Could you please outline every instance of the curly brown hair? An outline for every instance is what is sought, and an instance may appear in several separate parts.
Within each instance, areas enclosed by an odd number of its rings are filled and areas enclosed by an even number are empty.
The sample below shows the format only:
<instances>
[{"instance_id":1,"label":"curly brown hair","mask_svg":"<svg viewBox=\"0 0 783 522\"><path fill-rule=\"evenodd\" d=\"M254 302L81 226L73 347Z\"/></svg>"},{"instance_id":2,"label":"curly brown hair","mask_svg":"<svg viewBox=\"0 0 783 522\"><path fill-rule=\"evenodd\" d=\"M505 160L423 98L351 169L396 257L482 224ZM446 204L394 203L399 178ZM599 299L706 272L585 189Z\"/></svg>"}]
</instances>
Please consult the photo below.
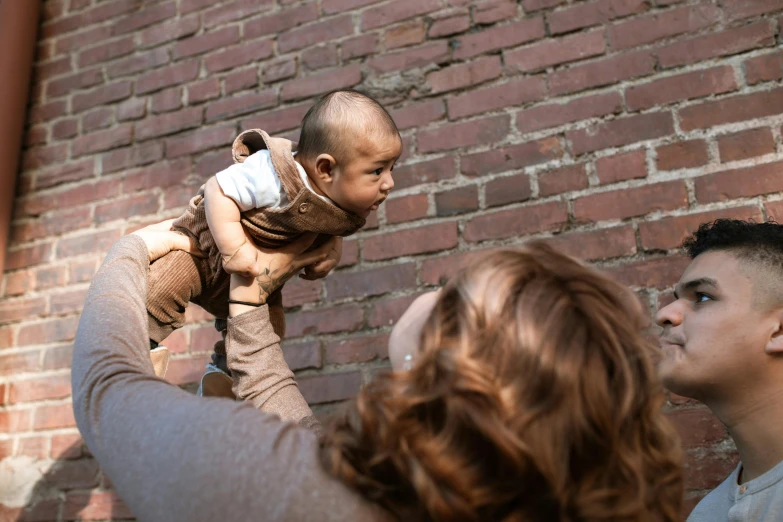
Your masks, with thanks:
<instances>
[{"instance_id":1,"label":"curly brown hair","mask_svg":"<svg viewBox=\"0 0 783 522\"><path fill-rule=\"evenodd\" d=\"M642 335L647 317L635 296L618 283L537 241L520 250L503 250L487 255L459 273L445 287L423 329L415 366L409 371L384 374L362 390L356 400L328 426L321 447L322 464L334 476L405 521L623 521L679 521L682 502L681 454L676 433L662 411L664 395L650 357L655 349Z\"/></svg>"}]
</instances>

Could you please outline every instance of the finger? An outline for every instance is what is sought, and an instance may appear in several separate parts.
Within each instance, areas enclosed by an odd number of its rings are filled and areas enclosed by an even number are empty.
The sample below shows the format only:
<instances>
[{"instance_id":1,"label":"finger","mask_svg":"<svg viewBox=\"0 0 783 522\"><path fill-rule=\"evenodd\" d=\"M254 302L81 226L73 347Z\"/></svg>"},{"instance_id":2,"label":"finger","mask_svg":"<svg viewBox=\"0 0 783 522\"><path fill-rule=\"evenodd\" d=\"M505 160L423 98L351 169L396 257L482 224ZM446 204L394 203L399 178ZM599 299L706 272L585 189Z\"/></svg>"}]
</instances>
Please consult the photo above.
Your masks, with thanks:
<instances>
[{"instance_id":1,"label":"finger","mask_svg":"<svg viewBox=\"0 0 783 522\"><path fill-rule=\"evenodd\" d=\"M187 252L194 256L203 258L205 255L199 248L195 238L174 232L167 232L166 235L171 244L171 250L182 250Z\"/></svg>"},{"instance_id":2,"label":"finger","mask_svg":"<svg viewBox=\"0 0 783 522\"><path fill-rule=\"evenodd\" d=\"M167 231L171 230L171 229L173 222L177 219L173 218L148 226L151 228L157 230L162 230Z\"/></svg>"}]
</instances>

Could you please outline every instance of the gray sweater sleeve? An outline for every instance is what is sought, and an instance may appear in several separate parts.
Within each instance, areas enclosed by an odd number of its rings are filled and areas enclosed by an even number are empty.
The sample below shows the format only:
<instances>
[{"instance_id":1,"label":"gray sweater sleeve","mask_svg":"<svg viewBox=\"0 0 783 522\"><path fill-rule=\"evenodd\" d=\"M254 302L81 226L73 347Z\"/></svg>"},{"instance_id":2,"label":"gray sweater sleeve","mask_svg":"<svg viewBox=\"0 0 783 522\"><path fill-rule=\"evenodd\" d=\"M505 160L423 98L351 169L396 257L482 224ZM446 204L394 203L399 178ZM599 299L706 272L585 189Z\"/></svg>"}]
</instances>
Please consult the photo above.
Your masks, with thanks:
<instances>
[{"instance_id":1,"label":"gray sweater sleeve","mask_svg":"<svg viewBox=\"0 0 783 522\"><path fill-rule=\"evenodd\" d=\"M149 357L145 300L146 292L147 250L141 238L126 235L114 245L94 279L86 300L75 342L72 369L73 404L76 421L86 443L130 509L140 520L178 522L270 520L388 520L386 514L325 473L319 465L317 434L253 408L253 404L196 397L155 377Z\"/></svg>"}]
</instances>

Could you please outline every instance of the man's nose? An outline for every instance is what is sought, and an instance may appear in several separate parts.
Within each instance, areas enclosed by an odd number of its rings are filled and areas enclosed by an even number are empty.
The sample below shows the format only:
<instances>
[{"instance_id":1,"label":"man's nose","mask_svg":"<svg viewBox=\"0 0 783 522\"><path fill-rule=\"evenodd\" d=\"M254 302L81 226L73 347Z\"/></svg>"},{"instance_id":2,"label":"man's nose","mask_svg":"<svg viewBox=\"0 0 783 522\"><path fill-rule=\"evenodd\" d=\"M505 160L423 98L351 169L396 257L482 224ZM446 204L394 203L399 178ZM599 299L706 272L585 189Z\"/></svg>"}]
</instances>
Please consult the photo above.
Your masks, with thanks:
<instances>
[{"instance_id":1,"label":"man's nose","mask_svg":"<svg viewBox=\"0 0 783 522\"><path fill-rule=\"evenodd\" d=\"M662 327L669 326L679 326L682 322L682 308L679 300L677 300L660 309L656 314L655 318L656 324Z\"/></svg>"}]
</instances>

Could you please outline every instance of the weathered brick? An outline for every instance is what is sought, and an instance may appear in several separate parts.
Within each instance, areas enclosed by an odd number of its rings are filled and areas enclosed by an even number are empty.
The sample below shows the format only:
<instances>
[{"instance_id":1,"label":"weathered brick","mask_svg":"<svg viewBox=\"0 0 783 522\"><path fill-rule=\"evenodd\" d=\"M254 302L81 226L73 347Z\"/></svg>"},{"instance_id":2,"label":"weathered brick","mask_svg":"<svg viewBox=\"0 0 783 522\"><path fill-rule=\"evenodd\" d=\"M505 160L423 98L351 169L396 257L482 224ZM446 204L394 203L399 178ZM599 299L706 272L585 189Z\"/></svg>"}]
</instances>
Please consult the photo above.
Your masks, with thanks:
<instances>
[{"instance_id":1,"label":"weathered brick","mask_svg":"<svg viewBox=\"0 0 783 522\"><path fill-rule=\"evenodd\" d=\"M249 64L255 64L262 60L271 57L274 52L274 41L270 38L261 40L257 40L226 48L220 47L220 50L207 56L204 60L207 71L211 73L234 69Z\"/></svg>"},{"instance_id":2,"label":"weathered brick","mask_svg":"<svg viewBox=\"0 0 783 522\"><path fill-rule=\"evenodd\" d=\"M387 222L392 224L416 220L427 216L429 205L427 194L416 194L397 198L393 198L386 201L384 205Z\"/></svg>"},{"instance_id":3,"label":"weathered brick","mask_svg":"<svg viewBox=\"0 0 783 522\"><path fill-rule=\"evenodd\" d=\"M69 94L74 91L96 86L103 83L102 71L98 68L94 69L80 72L76 74L60 78L47 82L45 90L47 97L57 97Z\"/></svg>"},{"instance_id":4,"label":"weathered brick","mask_svg":"<svg viewBox=\"0 0 783 522\"><path fill-rule=\"evenodd\" d=\"M389 111L399 130L403 130L420 127L432 122L440 119L445 115L446 111L442 100L434 100L408 105L400 109Z\"/></svg>"},{"instance_id":5,"label":"weathered brick","mask_svg":"<svg viewBox=\"0 0 783 522\"><path fill-rule=\"evenodd\" d=\"M735 54L757 48L775 45L774 29L769 21L763 21L758 23L681 41L667 46L657 51L658 60L661 67L665 68L679 66L715 57Z\"/></svg>"},{"instance_id":6,"label":"weathered brick","mask_svg":"<svg viewBox=\"0 0 783 522\"><path fill-rule=\"evenodd\" d=\"M85 299L87 291L85 289L81 289L52 294L50 297L50 313L53 315L57 315L77 312L81 312Z\"/></svg>"},{"instance_id":7,"label":"weathered brick","mask_svg":"<svg viewBox=\"0 0 783 522\"><path fill-rule=\"evenodd\" d=\"M636 254L636 240L634 231L632 226L620 226L582 232L577 232L555 236L545 241L563 253L588 261L614 258Z\"/></svg>"},{"instance_id":8,"label":"weathered brick","mask_svg":"<svg viewBox=\"0 0 783 522\"><path fill-rule=\"evenodd\" d=\"M719 151L721 162L737 161L773 153L776 151L776 144L770 128L757 128L719 137L718 142Z\"/></svg>"},{"instance_id":9,"label":"weathered brick","mask_svg":"<svg viewBox=\"0 0 783 522\"><path fill-rule=\"evenodd\" d=\"M707 144L704 140L695 139L691 140L677 142L670 144L661 146L656 149L657 161L657 168L660 170L675 170L685 168L691 168L701 166L707 164L709 159Z\"/></svg>"},{"instance_id":10,"label":"weathered brick","mask_svg":"<svg viewBox=\"0 0 783 522\"><path fill-rule=\"evenodd\" d=\"M27 150L24 154L22 160L22 169L36 169L52 165L56 165L66 161L68 156L67 149L67 144L54 144L56 145L37 147Z\"/></svg>"},{"instance_id":11,"label":"weathered brick","mask_svg":"<svg viewBox=\"0 0 783 522\"><path fill-rule=\"evenodd\" d=\"M73 157L109 150L121 146L130 144L132 139L132 124L123 124L110 130L103 130L80 136L72 141L72 153Z\"/></svg>"},{"instance_id":12,"label":"weathered brick","mask_svg":"<svg viewBox=\"0 0 783 522\"><path fill-rule=\"evenodd\" d=\"M179 18L167 21L159 25L144 30L140 32L139 40L141 47L153 47L169 41L176 40L196 33L201 28L199 15L193 15Z\"/></svg>"},{"instance_id":13,"label":"weathered brick","mask_svg":"<svg viewBox=\"0 0 783 522\"><path fill-rule=\"evenodd\" d=\"M385 1L383 0L322 0L322 9L325 14L333 14L356 9Z\"/></svg>"},{"instance_id":14,"label":"weathered brick","mask_svg":"<svg viewBox=\"0 0 783 522\"><path fill-rule=\"evenodd\" d=\"M530 72L544 69L551 66L580 60L590 57L604 54L606 50L606 43L604 39L603 30L596 30L577 34L557 39L551 39L514 50L505 52L505 64L524 72Z\"/></svg>"},{"instance_id":15,"label":"weathered brick","mask_svg":"<svg viewBox=\"0 0 783 522\"><path fill-rule=\"evenodd\" d=\"M54 287L61 287L65 285L67 277L67 270L66 266L53 266L36 269L35 276L36 281L35 285L37 290L43 290Z\"/></svg>"},{"instance_id":16,"label":"weathered brick","mask_svg":"<svg viewBox=\"0 0 783 522\"><path fill-rule=\"evenodd\" d=\"M33 279L30 272L25 270L26 271L6 272L4 274L5 287L3 296L5 297L18 296L30 291L33 289ZM16 241L15 240L12 234L12 241Z\"/></svg>"},{"instance_id":17,"label":"weathered brick","mask_svg":"<svg viewBox=\"0 0 783 522\"><path fill-rule=\"evenodd\" d=\"M94 107L110 104L130 97L131 91L131 81L121 81L102 86L82 94L75 94L72 99L71 104L73 113L78 113Z\"/></svg>"},{"instance_id":18,"label":"weathered brick","mask_svg":"<svg viewBox=\"0 0 783 522\"><path fill-rule=\"evenodd\" d=\"M372 328L391 326L397 322L402 315L408 308L417 295L409 295L400 297L386 299L374 302L368 317L368 325ZM387 350L386 351L388 340L384 339L385 341L380 349L379 357L384 358L388 357Z\"/></svg>"},{"instance_id":19,"label":"weathered brick","mask_svg":"<svg viewBox=\"0 0 783 522\"><path fill-rule=\"evenodd\" d=\"M78 317L69 317L65 318L51 319L33 324L27 324L20 327L17 342L19 346L33 345L73 340L78 323Z\"/></svg>"},{"instance_id":20,"label":"weathered brick","mask_svg":"<svg viewBox=\"0 0 783 522\"><path fill-rule=\"evenodd\" d=\"M505 114L462 123L455 123L444 125L436 129L420 131L418 135L418 148L419 152L425 153L483 144L489 144L500 141L506 137L509 131L509 117Z\"/></svg>"},{"instance_id":21,"label":"weathered brick","mask_svg":"<svg viewBox=\"0 0 783 522\"><path fill-rule=\"evenodd\" d=\"M10 411L0 411L0 430L4 433L12 433L26 431L30 429L31 421L31 410L12 410Z\"/></svg>"},{"instance_id":22,"label":"weathered brick","mask_svg":"<svg viewBox=\"0 0 783 522\"><path fill-rule=\"evenodd\" d=\"M669 37L689 33L694 33L711 26L718 22L720 18L720 8L710 5L697 5L678 8L637 18L609 26L608 37L614 49L623 49L653 42Z\"/></svg>"},{"instance_id":23,"label":"weathered brick","mask_svg":"<svg viewBox=\"0 0 783 522\"><path fill-rule=\"evenodd\" d=\"M626 89L626 103L629 109L634 111L650 108L657 105L663 105L675 102L729 92L738 88L734 75L734 69L730 66L719 66L660 79Z\"/></svg>"},{"instance_id":24,"label":"weathered brick","mask_svg":"<svg viewBox=\"0 0 783 522\"><path fill-rule=\"evenodd\" d=\"M576 65L566 69L556 71L550 74L550 87L551 93L556 95L580 91L591 88L614 84L626 80L650 74L654 71L655 59L650 51L638 51L625 54L621 54L589 63Z\"/></svg>"},{"instance_id":25,"label":"weathered brick","mask_svg":"<svg viewBox=\"0 0 783 522\"><path fill-rule=\"evenodd\" d=\"M224 78L224 89L225 95L233 94L234 92L246 90L255 86L258 85L258 70L254 67L234 72L231 73ZM277 99L276 92L274 98L276 104Z\"/></svg>"},{"instance_id":26,"label":"weathered brick","mask_svg":"<svg viewBox=\"0 0 783 522\"><path fill-rule=\"evenodd\" d=\"M522 0L522 4L526 12L530 12L547 8L552 7L566 3L567 0Z\"/></svg>"},{"instance_id":27,"label":"weathered brick","mask_svg":"<svg viewBox=\"0 0 783 522\"><path fill-rule=\"evenodd\" d=\"M201 129L189 135L173 137L166 140L166 157L171 158L179 157L197 152L205 151L219 146L231 144L236 136L236 132L233 125Z\"/></svg>"},{"instance_id":28,"label":"weathered brick","mask_svg":"<svg viewBox=\"0 0 783 522\"><path fill-rule=\"evenodd\" d=\"M125 518L132 519L134 517L130 510L115 492L111 491L101 492L95 491L88 493L69 493L66 498L63 510L63 516L65 520L106 520L114 518Z\"/></svg>"},{"instance_id":29,"label":"weathered brick","mask_svg":"<svg viewBox=\"0 0 783 522\"><path fill-rule=\"evenodd\" d=\"M349 65L349 66L320 73L288 82L283 87L281 91L281 100L290 101L309 97L319 94L325 93L332 90L350 87L354 86L361 82L362 78L361 66L357 65Z\"/></svg>"},{"instance_id":30,"label":"weathered brick","mask_svg":"<svg viewBox=\"0 0 783 522\"><path fill-rule=\"evenodd\" d=\"M573 99L565 103L552 103L535 107L517 112L516 125L520 132L526 133L559 126L564 124L600 116L621 112L623 108L621 96L616 91Z\"/></svg>"},{"instance_id":31,"label":"weathered brick","mask_svg":"<svg viewBox=\"0 0 783 522\"><path fill-rule=\"evenodd\" d=\"M414 264L408 263L355 272L343 272L331 275L326 281L327 296L331 300L335 300L353 297L358 298L377 295L413 287L416 285L416 268Z\"/></svg>"},{"instance_id":32,"label":"weathered brick","mask_svg":"<svg viewBox=\"0 0 783 522\"><path fill-rule=\"evenodd\" d=\"M480 57L472 62L453 65L427 75L427 82L430 87L430 93L435 94L468 87L499 77L501 73L501 62L499 56Z\"/></svg>"},{"instance_id":33,"label":"weathered brick","mask_svg":"<svg viewBox=\"0 0 783 522\"><path fill-rule=\"evenodd\" d=\"M690 106L680 109L680 127L687 132L695 129L702 129L719 125L744 121L767 116L783 113L783 87L768 91L762 91L750 94L740 95Z\"/></svg>"},{"instance_id":34,"label":"weathered brick","mask_svg":"<svg viewBox=\"0 0 783 522\"><path fill-rule=\"evenodd\" d=\"M205 118L207 122L223 119L232 118L236 116L269 108L277 105L277 94L272 88L258 92L239 96L231 98L227 98L211 104L207 107Z\"/></svg>"},{"instance_id":35,"label":"weathered brick","mask_svg":"<svg viewBox=\"0 0 783 522\"><path fill-rule=\"evenodd\" d=\"M82 118L82 132L88 132L96 129L108 127L112 123L114 112L111 108L100 108L85 114Z\"/></svg>"},{"instance_id":36,"label":"weathered brick","mask_svg":"<svg viewBox=\"0 0 783 522\"><path fill-rule=\"evenodd\" d=\"M173 58L177 60L205 53L217 49L223 48L236 43L239 41L239 28L235 26L229 26L186 39L178 42L173 49Z\"/></svg>"},{"instance_id":37,"label":"weathered brick","mask_svg":"<svg viewBox=\"0 0 783 522\"><path fill-rule=\"evenodd\" d=\"M175 85L183 84L192 81L198 76L199 68L199 64L198 60L187 60L168 67L154 70L142 75L136 79L135 86L135 94L144 94Z\"/></svg>"},{"instance_id":38,"label":"weathered brick","mask_svg":"<svg viewBox=\"0 0 783 522\"><path fill-rule=\"evenodd\" d=\"M691 261L688 257L670 255L663 258L634 262L612 268L606 269L607 273L625 285L638 288L654 288L661 289L673 286L678 280Z\"/></svg>"},{"instance_id":39,"label":"weathered brick","mask_svg":"<svg viewBox=\"0 0 783 522\"><path fill-rule=\"evenodd\" d=\"M588 184L587 176L584 165L573 165L555 169L540 173L538 178L539 186L539 195L544 197L571 191L583 189L587 188Z\"/></svg>"},{"instance_id":40,"label":"weathered brick","mask_svg":"<svg viewBox=\"0 0 783 522\"><path fill-rule=\"evenodd\" d=\"M341 373L332 374L332 373L313 376L301 377L297 379L300 391L309 404L314 404L330 402L351 398L357 394L361 386L361 373L357 371Z\"/></svg>"},{"instance_id":41,"label":"weathered brick","mask_svg":"<svg viewBox=\"0 0 783 522\"><path fill-rule=\"evenodd\" d=\"M780 175L783 162L777 162L730 170L707 175L695 178L695 190L696 198L699 203L704 203L722 201L783 191L783 179Z\"/></svg>"},{"instance_id":42,"label":"weathered brick","mask_svg":"<svg viewBox=\"0 0 783 522\"><path fill-rule=\"evenodd\" d=\"M447 16L439 17L431 23L427 35L431 39L452 35L464 32L470 28L471 24L470 15L466 12L458 12Z\"/></svg>"},{"instance_id":43,"label":"weathered brick","mask_svg":"<svg viewBox=\"0 0 783 522\"><path fill-rule=\"evenodd\" d=\"M630 179L643 178L647 176L647 170L645 154L645 150L637 150L629 152L622 153L611 156L598 159L595 163L596 174L601 184L607 184Z\"/></svg>"},{"instance_id":44,"label":"weathered brick","mask_svg":"<svg viewBox=\"0 0 783 522\"><path fill-rule=\"evenodd\" d=\"M332 333L357 330L362 326L364 318L362 309L354 305L344 305L336 307L311 311L304 311L287 314L287 337L293 338L305 335Z\"/></svg>"},{"instance_id":45,"label":"weathered brick","mask_svg":"<svg viewBox=\"0 0 783 522\"><path fill-rule=\"evenodd\" d=\"M382 334L351 338L327 343L325 347L325 356L327 364L348 364L358 362L366 362L378 358L382 359L388 357L388 352L387 347L388 339L387 335Z\"/></svg>"},{"instance_id":46,"label":"weathered brick","mask_svg":"<svg viewBox=\"0 0 783 522\"><path fill-rule=\"evenodd\" d=\"M443 4L442 0L396 0L392 2L387 2L375 7L370 8L362 12L360 26L362 32L368 31L377 28L387 26L391 24L435 11L440 8Z\"/></svg>"},{"instance_id":47,"label":"weathered brick","mask_svg":"<svg viewBox=\"0 0 783 522\"><path fill-rule=\"evenodd\" d=\"M161 160L164 154L164 149L163 144L159 141L154 141L134 146L128 147L111 151L101 156L102 170L102 174L105 174L152 163Z\"/></svg>"},{"instance_id":48,"label":"weathered brick","mask_svg":"<svg viewBox=\"0 0 783 522\"><path fill-rule=\"evenodd\" d=\"M124 34L137 31L142 28L158 23L176 16L176 2L170 1L144 8L138 12L119 19L111 27L113 34Z\"/></svg>"},{"instance_id":49,"label":"weathered brick","mask_svg":"<svg viewBox=\"0 0 783 522\"><path fill-rule=\"evenodd\" d=\"M558 230L568 221L567 206L560 201L527 206L515 209L496 212L478 216L471 219L466 223L463 235L467 242L477 242L492 239L502 239L512 237L517 237L537 232Z\"/></svg>"},{"instance_id":50,"label":"weathered brick","mask_svg":"<svg viewBox=\"0 0 783 522\"><path fill-rule=\"evenodd\" d=\"M448 61L450 56L449 47L447 42L440 40L429 42L419 46L404 50L375 56L367 60L367 65L376 71L382 73L386 73L403 70L407 70L429 65L433 63L438 64Z\"/></svg>"},{"instance_id":51,"label":"weathered brick","mask_svg":"<svg viewBox=\"0 0 783 522\"><path fill-rule=\"evenodd\" d=\"M441 192L435 194L436 212L437 216L450 216L472 211L478 209L478 190L476 185L461 187Z\"/></svg>"},{"instance_id":52,"label":"weathered brick","mask_svg":"<svg viewBox=\"0 0 783 522\"><path fill-rule=\"evenodd\" d=\"M473 17L476 24L490 24L516 17L518 14L518 8L516 0L487 0L476 5L473 11Z\"/></svg>"},{"instance_id":53,"label":"weathered brick","mask_svg":"<svg viewBox=\"0 0 783 522\"><path fill-rule=\"evenodd\" d=\"M582 222L596 222L612 219L623 219L631 217L644 215L654 211L663 210L672 210L687 206L688 200L686 187L681 180L673 181L588 195L574 200L574 218Z\"/></svg>"},{"instance_id":54,"label":"weathered brick","mask_svg":"<svg viewBox=\"0 0 783 522\"><path fill-rule=\"evenodd\" d=\"M71 396L71 381L69 372L64 374L52 375L44 377L37 377L11 382L9 389L9 403L12 404L23 402L30 402L51 399L62 399Z\"/></svg>"},{"instance_id":55,"label":"weathered brick","mask_svg":"<svg viewBox=\"0 0 783 522\"><path fill-rule=\"evenodd\" d=\"M402 24L386 29L384 33L384 38L385 48L389 50L423 43L426 37L426 26L423 20L415 20L410 22Z\"/></svg>"},{"instance_id":56,"label":"weathered brick","mask_svg":"<svg viewBox=\"0 0 783 522\"><path fill-rule=\"evenodd\" d=\"M121 235L120 230L106 230L103 231L85 234L60 240L58 244L57 253L59 259L95 252L107 252L111 246Z\"/></svg>"},{"instance_id":57,"label":"weathered brick","mask_svg":"<svg viewBox=\"0 0 783 522\"><path fill-rule=\"evenodd\" d=\"M642 141L666 136L674 133L673 121L671 113L665 112L659 112L632 116L594 125L585 129L567 131L566 136L571 145L572 152L576 155L601 149L620 146Z\"/></svg>"},{"instance_id":58,"label":"weathered brick","mask_svg":"<svg viewBox=\"0 0 783 522\"><path fill-rule=\"evenodd\" d=\"M542 99L546 94L546 84L542 76L536 76L513 80L507 83L473 90L467 93L456 96L450 96L447 101L450 119L456 119L499 109L523 104L532 101Z\"/></svg>"},{"instance_id":59,"label":"weathered brick","mask_svg":"<svg viewBox=\"0 0 783 522\"><path fill-rule=\"evenodd\" d=\"M244 38L254 38L265 35L278 34L303 24L316 20L318 17L318 7L315 1L314 1L295 7L282 10L273 14L267 14L259 18L255 18L244 23Z\"/></svg>"},{"instance_id":60,"label":"weathered brick","mask_svg":"<svg viewBox=\"0 0 783 522\"><path fill-rule=\"evenodd\" d=\"M112 201L108 203L97 205L94 212L94 219L97 224L119 219L127 219L128 216L141 216L149 214L156 214L159 208L159 202L160 198L158 194L150 193L145 193L126 198Z\"/></svg>"},{"instance_id":61,"label":"weathered brick","mask_svg":"<svg viewBox=\"0 0 783 522\"><path fill-rule=\"evenodd\" d=\"M249 119L240 121L241 128L260 128L265 130L272 135L279 132L296 128L300 125L302 119L311 106L311 102L298 105L291 106L273 111L269 111Z\"/></svg>"},{"instance_id":62,"label":"weathered brick","mask_svg":"<svg viewBox=\"0 0 783 522\"><path fill-rule=\"evenodd\" d=\"M17 248L13 248L9 247L7 253L5 260L4 270L13 270L36 265L46 261L51 257L52 247L52 243L40 243L32 246Z\"/></svg>"},{"instance_id":63,"label":"weathered brick","mask_svg":"<svg viewBox=\"0 0 783 522\"><path fill-rule=\"evenodd\" d=\"M279 34L277 38L278 49L282 52L288 52L300 49L319 43L336 39L353 34L354 30L352 18L349 14L338 18L331 18L327 21L310 24L299 28L290 30Z\"/></svg>"},{"instance_id":64,"label":"weathered brick","mask_svg":"<svg viewBox=\"0 0 783 522\"><path fill-rule=\"evenodd\" d=\"M732 208L665 218L655 221L640 223L639 230L642 247L647 250L667 250L679 247L684 239L693 233L701 223L710 222L720 218L730 219L755 220L761 222L761 213L757 207L749 206Z\"/></svg>"},{"instance_id":65,"label":"weathered brick","mask_svg":"<svg viewBox=\"0 0 783 522\"><path fill-rule=\"evenodd\" d=\"M271 9L275 4L274 0L237 0L216 6L203 12L202 15L205 27L215 27L233 21L254 16L261 12Z\"/></svg>"},{"instance_id":66,"label":"weathered brick","mask_svg":"<svg viewBox=\"0 0 783 522\"><path fill-rule=\"evenodd\" d=\"M187 85L187 96L188 104L191 105L197 104L218 97L220 94L220 86L217 78L209 78Z\"/></svg>"},{"instance_id":67,"label":"weathered brick","mask_svg":"<svg viewBox=\"0 0 783 522\"><path fill-rule=\"evenodd\" d=\"M46 310L46 300L42 297L35 297L37 298L10 300L4 300L0 305L0 323L5 323L18 322L27 318L33 318L45 314Z\"/></svg>"},{"instance_id":68,"label":"weathered brick","mask_svg":"<svg viewBox=\"0 0 783 522\"><path fill-rule=\"evenodd\" d=\"M203 108L191 108L173 113L147 118L135 124L135 131L134 135L137 140L144 140L180 132L187 129L196 127L201 124Z\"/></svg>"},{"instance_id":69,"label":"weathered brick","mask_svg":"<svg viewBox=\"0 0 783 522\"><path fill-rule=\"evenodd\" d=\"M775 80L783 78L783 52L781 50L748 59L743 62L746 82L750 85L754 85L761 82Z\"/></svg>"},{"instance_id":70,"label":"weathered brick","mask_svg":"<svg viewBox=\"0 0 783 522\"><path fill-rule=\"evenodd\" d=\"M473 177L492 173L518 169L559 158L564 155L564 150L558 138L554 136L530 142L502 147L461 157L461 170L464 175Z\"/></svg>"},{"instance_id":71,"label":"weathered brick","mask_svg":"<svg viewBox=\"0 0 783 522\"><path fill-rule=\"evenodd\" d=\"M123 37L118 39L109 41L105 41L96 46L81 52L78 55L77 61L79 68L83 68L120 57L129 54L135 50L135 43L133 37Z\"/></svg>"},{"instance_id":72,"label":"weathered brick","mask_svg":"<svg viewBox=\"0 0 783 522\"><path fill-rule=\"evenodd\" d=\"M383 233L383 234L363 239L363 255L365 260L375 261L402 256L414 255L439 251L454 248L457 244L457 226L455 222L422 226L415 228Z\"/></svg>"},{"instance_id":73,"label":"weathered brick","mask_svg":"<svg viewBox=\"0 0 783 522\"><path fill-rule=\"evenodd\" d=\"M540 16L498 26L457 38L454 59L464 59L502 49L512 47L544 37L545 33L543 20Z\"/></svg>"},{"instance_id":74,"label":"weathered brick","mask_svg":"<svg viewBox=\"0 0 783 522\"><path fill-rule=\"evenodd\" d=\"M136 120L146 116L146 111L147 99L133 98L120 103L117 107L116 117L118 121L123 122L121 121Z\"/></svg>"},{"instance_id":75,"label":"weathered brick","mask_svg":"<svg viewBox=\"0 0 783 522\"><path fill-rule=\"evenodd\" d=\"M597 1L580 4L553 12L549 15L548 21L551 34L559 34L590 26L604 23L613 19L643 12L651 6L647 0L599 0ZM533 0L535 2L546 3L545 7L565 2L549 0Z\"/></svg>"},{"instance_id":76,"label":"weathered brick","mask_svg":"<svg viewBox=\"0 0 783 522\"><path fill-rule=\"evenodd\" d=\"M342 54L342 58L347 61L351 59L365 56L375 52L378 39L376 34L367 34L344 40L340 43Z\"/></svg>"},{"instance_id":77,"label":"weathered brick","mask_svg":"<svg viewBox=\"0 0 783 522\"><path fill-rule=\"evenodd\" d=\"M727 0L722 3L723 10L728 20L733 21L781 10L781 4L775 0Z\"/></svg>"},{"instance_id":78,"label":"weathered brick","mask_svg":"<svg viewBox=\"0 0 783 522\"><path fill-rule=\"evenodd\" d=\"M678 432L683 443L688 447L692 447L705 446L727 438L726 430L724 426L712 413L708 408L701 407L696 409L674 411L668 414L668 418L671 420Z\"/></svg>"},{"instance_id":79,"label":"weathered brick","mask_svg":"<svg viewBox=\"0 0 783 522\"><path fill-rule=\"evenodd\" d=\"M309 70L314 70L337 65L338 61L337 46L334 42L313 47L302 52L302 62Z\"/></svg>"},{"instance_id":80,"label":"weathered brick","mask_svg":"<svg viewBox=\"0 0 783 522\"><path fill-rule=\"evenodd\" d=\"M456 170L453 157L448 156L437 159L396 167L394 171L395 188L401 189L422 184L430 183L452 178L456 176Z\"/></svg>"},{"instance_id":81,"label":"weathered brick","mask_svg":"<svg viewBox=\"0 0 783 522\"><path fill-rule=\"evenodd\" d=\"M43 369L47 371L52 370L57 370L69 368L71 364L73 356L73 345L64 345L47 349L44 354Z\"/></svg>"},{"instance_id":82,"label":"weathered brick","mask_svg":"<svg viewBox=\"0 0 783 522\"><path fill-rule=\"evenodd\" d=\"M151 109L153 113L159 113L168 112L182 108L182 97L183 89L180 87L175 87L157 93L151 97Z\"/></svg>"},{"instance_id":83,"label":"weathered brick","mask_svg":"<svg viewBox=\"0 0 783 522\"><path fill-rule=\"evenodd\" d=\"M500 206L525 201L531 197L530 179L528 175L524 174L503 177L490 180L485 186L485 203L487 207Z\"/></svg>"},{"instance_id":84,"label":"weathered brick","mask_svg":"<svg viewBox=\"0 0 783 522\"><path fill-rule=\"evenodd\" d=\"M305 341L307 342L291 343L286 342L283 346L283 351L286 363L294 371L309 368L321 368L323 364L323 358L321 352L321 346L320 342L314 341Z\"/></svg>"},{"instance_id":85,"label":"weathered brick","mask_svg":"<svg viewBox=\"0 0 783 522\"><path fill-rule=\"evenodd\" d=\"M78 134L78 120L74 117L69 119L61 120L55 123L52 127L52 138L55 140L59 140L72 138Z\"/></svg>"}]
</instances>

